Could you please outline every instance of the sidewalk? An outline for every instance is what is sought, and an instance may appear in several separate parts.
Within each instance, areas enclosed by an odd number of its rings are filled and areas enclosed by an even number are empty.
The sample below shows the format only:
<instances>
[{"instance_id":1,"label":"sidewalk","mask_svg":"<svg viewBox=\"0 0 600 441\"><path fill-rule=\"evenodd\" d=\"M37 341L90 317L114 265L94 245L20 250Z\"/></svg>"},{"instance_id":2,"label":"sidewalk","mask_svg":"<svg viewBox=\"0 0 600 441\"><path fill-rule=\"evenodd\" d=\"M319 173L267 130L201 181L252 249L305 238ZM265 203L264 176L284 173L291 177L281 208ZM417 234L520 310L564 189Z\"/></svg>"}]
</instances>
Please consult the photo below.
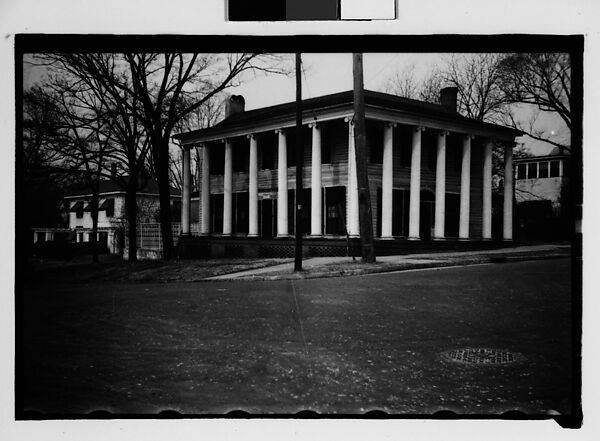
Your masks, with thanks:
<instances>
[{"instance_id":1,"label":"sidewalk","mask_svg":"<svg viewBox=\"0 0 600 441\"><path fill-rule=\"evenodd\" d=\"M359 256L355 262L351 257L316 257L303 260L303 271L298 273L293 272L294 262L292 262L204 278L204 280L274 280L333 277L418 269L489 263L499 263L509 261L534 260L565 257L570 257L571 245L536 245L502 249L464 252L430 253L378 257L376 263L370 264L362 264Z\"/></svg>"}]
</instances>

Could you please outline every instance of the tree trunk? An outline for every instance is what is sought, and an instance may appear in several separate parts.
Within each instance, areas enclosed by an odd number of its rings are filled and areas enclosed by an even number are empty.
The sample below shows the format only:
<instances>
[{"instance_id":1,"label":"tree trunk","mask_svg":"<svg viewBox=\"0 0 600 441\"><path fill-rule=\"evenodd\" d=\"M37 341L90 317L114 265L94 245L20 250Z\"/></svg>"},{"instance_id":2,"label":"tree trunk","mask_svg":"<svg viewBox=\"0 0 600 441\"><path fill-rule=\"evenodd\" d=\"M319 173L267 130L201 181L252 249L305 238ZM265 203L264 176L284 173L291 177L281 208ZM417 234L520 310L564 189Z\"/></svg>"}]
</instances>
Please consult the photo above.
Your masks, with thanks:
<instances>
[{"instance_id":1,"label":"tree trunk","mask_svg":"<svg viewBox=\"0 0 600 441\"><path fill-rule=\"evenodd\" d=\"M355 145L356 166L358 190L359 208L359 227L361 240L362 256L362 261L371 263L375 261L375 254L373 240L372 218L367 165L366 144L366 131L363 77L362 54L354 54L353 72L354 80L354 105Z\"/></svg>"},{"instance_id":2,"label":"tree trunk","mask_svg":"<svg viewBox=\"0 0 600 441\"><path fill-rule=\"evenodd\" d=\"M159 162L155 164L156 170L156 175L159 189L160 217L161 230L163 250L163 260L170 260L173 256L172 218L171 209L169 171L169 147L168 140L161 139L155 141L159 145L153 145L153 148L158 148L159 152L158 156Z\"/></svg>"},{"instance_id":3,"label":"tree trunk","mask_svg":"<svg viewBox=\"0 0 600 441\"><path fill-rule=\"evenodd\" d=\"M92 235L91 239L92 249L92 259L96 264L99 260L99 255L97 235L98 235L98 219L99 197L99 189L95 188L92 194L91 206L92 228Z\"/></svg>"},{"instance_id":4,"label":"tree trunk","mask_svg":"<svg viewBox=\"0 0 600 441\"><path fill-rule=\"evenodd\" d=\"M137 261L137 182L137 174L130 174L129 180L127 185L126 194L126 214L128 226L128 260L131 262Z\"/></svg>"}]
</instances>

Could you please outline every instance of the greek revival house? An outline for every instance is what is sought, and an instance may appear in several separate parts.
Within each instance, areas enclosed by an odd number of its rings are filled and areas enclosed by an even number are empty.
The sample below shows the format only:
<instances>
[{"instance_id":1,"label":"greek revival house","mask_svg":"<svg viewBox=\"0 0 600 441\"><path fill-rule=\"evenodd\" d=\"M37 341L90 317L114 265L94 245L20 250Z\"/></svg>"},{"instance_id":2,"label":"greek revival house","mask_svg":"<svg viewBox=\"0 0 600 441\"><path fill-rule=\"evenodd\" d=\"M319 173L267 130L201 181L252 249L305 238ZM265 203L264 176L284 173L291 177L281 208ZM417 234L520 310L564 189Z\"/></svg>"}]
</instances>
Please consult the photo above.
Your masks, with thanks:
<instances>
[{"instance_id":1,"label":"greek revival house","mask_svg":"<svg viewBox=\"0 0 600 441\"><path fill-rule=\"evenodd\" d=\"M441 106L377 92L365 91L367 130L368 170L375 237L379 243L433 240L462 240L479 241L492 239L492 145L503 144L506 173L504 186L503 240L512 240L513 180L512 150L517 131L501 126L468 119L456 113L456 88L446 88L441 91ZM267 255L266 245L280 248L294 245L290 238L295 234L296 176L295 102L245 112L243 97L233 95L228 102L225 119L212 127L174 136L183 147L184 179L182 198L182 234L190 235L190 167L191 148L199 148L199 237L193 237L186 243L195 244L211 255ZM338 246L345 253L346 233L352 238L359 236L359 218L353 122L353 91L348 91L305 100L302 104L304 155L301 231L306 235L307 254L324 254ZM251 243L258 251L241 251Z\"/></svg>"}]
</instances>

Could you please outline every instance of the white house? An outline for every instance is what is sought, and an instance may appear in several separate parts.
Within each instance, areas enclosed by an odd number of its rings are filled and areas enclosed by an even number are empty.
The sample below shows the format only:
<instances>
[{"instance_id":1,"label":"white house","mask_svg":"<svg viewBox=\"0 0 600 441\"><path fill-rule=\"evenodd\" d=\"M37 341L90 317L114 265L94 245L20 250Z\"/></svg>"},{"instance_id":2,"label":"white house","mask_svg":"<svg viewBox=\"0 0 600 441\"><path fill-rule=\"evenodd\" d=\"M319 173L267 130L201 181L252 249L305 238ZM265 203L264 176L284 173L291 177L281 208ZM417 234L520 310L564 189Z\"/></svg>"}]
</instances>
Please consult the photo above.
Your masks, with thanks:
<instances>
[{"instance_id":1,"label":"white house","mask_svg":"<svg viewBox=\"0 0 600 441\"><path fill-rule=\"evenodd\" d=\"M445 88L440 93L442 105L427 103L378 92L365 91L369 185L376 244L414 240L490 240L492 236L492 145L497 141L505 144L505 166L510 178L504 180L503 240L512 240L513 167L512 156L515 137L522 134L516 130L463 117L456 110L456 88ZM225 119L214 126L176 136L184 150L184 180L182 202L182 234L190 237L191 207L190 149L198 149L201 160L199 176L199 235L184 242L203 250L197 255L289 255L293 252L294 218L297 197L295 187L295 102L246 111L243 96L232 96ZM345 236L358 237L358 196L354 142L353 93L349 91L305 100L302 104L304 166L301 228L307 239L308 253L336 252L335 247L343 249Z\"/></svg>"},{"instance_id":2,"label":"white house","mask_svg":"<svg viewBox=\"0 0 600 441\"><path fill-rule=\"evenodd\" d=\"M560 211L561 190L568 181L568 169L569 155L562 151L557 147L545 156L535 156L515 159L515 198L517 203L521 203L527 201L548 201L557 215Z\"/></svg>"},{"instance_id":3,"label":"white house","mask_svg":"<svg viewBox=\"0 0 600 441\"><path fill-rule=\"evenodd\" d=\"M112 254L118 254L122 252L124 244L124 233L127 225L125 207L126 193L123 187L110 180L105 180L100 183L97 241ZM56 240L58 234L78 243L91 241L92 231L92 220L90 203L92 195L88 187L84 187L73 191L64 198L66 208L68 212L68 228L34 228L34 242ZM155 180L145 180L137 191L138 223L158 223L159 196L158 186ZM175 213L180 213L180 191L171 187L171 202Z\"/></svg>"},{"instance_id":4,"label":"white house","mask_svg":"<svg viewBox=\"0 0 600 441\"><path fill-rule=\"evenodd\" d=\"M565 233L569 226L564 224L569 202L568 194L569 170L569 153L556 147L545 155L515 159L515 200L517 204L517 215L519 226L523 234L527 236L554 236Z\"/></svg>"}]
</instances>

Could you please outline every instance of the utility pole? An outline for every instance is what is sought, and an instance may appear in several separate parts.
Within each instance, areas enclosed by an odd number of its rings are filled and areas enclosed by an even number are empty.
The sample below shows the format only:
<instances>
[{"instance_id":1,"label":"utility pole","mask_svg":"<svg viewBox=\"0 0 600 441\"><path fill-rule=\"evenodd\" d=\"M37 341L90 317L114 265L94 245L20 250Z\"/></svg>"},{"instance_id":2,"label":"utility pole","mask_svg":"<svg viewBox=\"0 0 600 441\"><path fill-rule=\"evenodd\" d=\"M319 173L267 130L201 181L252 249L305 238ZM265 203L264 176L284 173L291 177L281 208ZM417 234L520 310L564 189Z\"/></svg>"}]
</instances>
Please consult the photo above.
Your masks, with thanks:
<instances>
[{"instance_id":1,"label":"utility pole","mask_svg":"<svg viewBox=\"0 0 600 441\"><path fill-rule=\"evenodd\" d=\"M376 261L373 239L372 217L370 197L366 148L366 132L365 109L362 54L363 53L353 53L354 102L354 130L356 166L359 206L359 225L362 253L362 261L366 263L371 263Z\"/></svg>"},{"instance_id":2,"label":"utility pole","mask_svg":"<svg viewBox=\"0 0 600 441\"><path fill-rule=\"evenodd\" d=\"M294 271L302 271L302 227L301 222L302 218L303 200L302 194L303 192L302 180L303 176L303 148L302 125L302 98L301 75L301 54L296 52L296 135L295 139L296 157L296 189L295 222L295 254Z\"/></svg>"}]
</instances>

